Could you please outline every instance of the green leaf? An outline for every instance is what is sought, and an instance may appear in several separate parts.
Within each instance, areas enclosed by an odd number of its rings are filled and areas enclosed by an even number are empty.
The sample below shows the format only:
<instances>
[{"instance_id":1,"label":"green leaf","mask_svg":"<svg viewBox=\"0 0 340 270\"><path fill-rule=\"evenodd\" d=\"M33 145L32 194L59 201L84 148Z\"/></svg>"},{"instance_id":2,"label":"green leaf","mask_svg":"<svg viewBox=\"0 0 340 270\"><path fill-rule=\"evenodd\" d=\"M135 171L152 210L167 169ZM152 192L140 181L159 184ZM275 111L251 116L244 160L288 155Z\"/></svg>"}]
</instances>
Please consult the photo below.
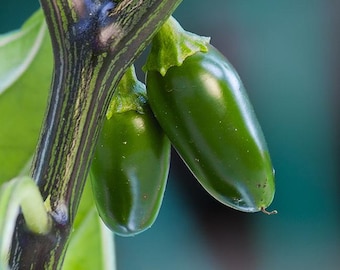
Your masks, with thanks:
<instances>
[{"instance_id":1,"label":"green leaf","mask_svg":"<svg viewBox=\"0 0 340 270\"><path fill-rule=\"evenodd\" d=\"M0 186L0 269L7 269L8 256L13 233L16 221L19 211L19 207L21 207L27 226L32 232L44 234L49 232L51 223L39 190L33 179L27 176L22 176L13 179L10 181Z\"/></svg>"},{"instance_id":2,"label":"green leaf","mask_svg":"<svg viewBox=\"0 0 340 270\"><path fill-rule=\"evenodd\" d=\"M39 134L47 102L48 91L50 86L53 63L52 49L46 25L45 25L43 13L39 10L26 22L20 30L0 36L0 124L1 128L0 137L0 184L18 175L21 170L29 161L34 151Z\"/></svg>"},{"instance_id":3,"label":"green leaf","mask_svg":"<svg viewBox=\"0 0 340 270\"><path fill-rule=\"evenodd\" d=\"M91 270L95 269L102 270L115 270L115 263L114 242L113 233L106 228L101 221L95 206L92 195L92 191L90 187L90 181L88 180L84 190L74 225L74 230L71 236L63 266L63 270Z\"/></svg>"},{"instance_id":4,"label":"green leaf","mask_svg":"<svg viewBox=\"0 0 340 270\"><path fill-rule=\"evenodd\" d=\"M0 58L4 64L0 66L0 94L10 87L26 70L33 61L41 46L45 35L46 25L42 19L42 13L39 11L32 16L22 27L19 31L14 31L0 37Z\"/></svg>"},{"instance_id":5,"label":"green leaf","mask_svg":"<svg viewBox=\"0 0 340 270\"><path fill-rule=\"evenodd\" d=\"M70 239L67 253L64 261L63 270L91 270L95 269L102 270L115 270L115 264L114 241L112 232L107 229L101 221L95 207L90 186L90 181L88 181L84 191L74 225L74 229ZM45 208L39 191L34 181L30 177L25 176L14 179L0 186L0 269L8 269L7 265L9 250L15 223L19 210L19 206L25 207L23 210L26 222L30 228L38 232L44 232L49 229Z\"/></svg>"}]
</instances>

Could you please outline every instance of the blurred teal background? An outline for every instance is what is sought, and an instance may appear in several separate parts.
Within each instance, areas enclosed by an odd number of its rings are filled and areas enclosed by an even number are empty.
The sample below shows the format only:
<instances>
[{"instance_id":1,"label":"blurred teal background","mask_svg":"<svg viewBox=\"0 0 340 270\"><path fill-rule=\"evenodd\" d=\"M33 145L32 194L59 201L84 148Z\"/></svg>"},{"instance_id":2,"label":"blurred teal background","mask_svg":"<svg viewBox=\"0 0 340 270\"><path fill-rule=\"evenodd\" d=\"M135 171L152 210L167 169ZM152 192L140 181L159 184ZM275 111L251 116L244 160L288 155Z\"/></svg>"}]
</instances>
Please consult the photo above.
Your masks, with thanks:
<instances>
[{"instance_id":1,"label":"blurred teal background","mask_svg":"<svg viewBox=\"0 0 340 270\"><path fill-rule=\"evenodd\" d=\"M339 23L340 0L289 0L281 1L259 0L214 0L208 1L184 0L174 14L186 30L212 37L212 42L233 64L238 71L247 89L266 137L276 172L277 193L270 210L277 209L280 213L274 216L241 213L220 205L208 196L192 177L180 160L174 155L169 182L161 211L155 225L143 234L130 238L116 237L118 270L229 270L284 270L288 269L335 270L340 268L340 243L339 194L340 188L338 162L339 158L339 111L337 102L339 98L339 58L340 54ZM0 33L16 28L38 7L38 2L32 0L2 1L0 11Z\"/></svg>"}]
</instances>

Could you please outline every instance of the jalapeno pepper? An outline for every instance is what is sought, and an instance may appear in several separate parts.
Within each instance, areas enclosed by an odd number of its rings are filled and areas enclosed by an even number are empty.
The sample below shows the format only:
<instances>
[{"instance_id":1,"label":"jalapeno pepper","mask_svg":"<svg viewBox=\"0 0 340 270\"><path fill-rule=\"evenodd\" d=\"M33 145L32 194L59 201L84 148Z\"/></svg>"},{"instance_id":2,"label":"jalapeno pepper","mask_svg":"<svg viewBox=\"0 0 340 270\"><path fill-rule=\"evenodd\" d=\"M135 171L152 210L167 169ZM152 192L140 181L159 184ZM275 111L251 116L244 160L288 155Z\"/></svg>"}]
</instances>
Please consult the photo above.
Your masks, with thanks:
<instances>
[{"instance_id":1,"label":"jalapeno pepper","mask_svg":"<svg viewBox=\"0 0 340 270\"><path fill-rule=\"evenodd\" d=\"M260 126L241 80L236 71L224 56L215 49L206 38L202 40L183 30L172 17L154 38L150 55L145 67L146 75L147 95L153 112L173 145L188 167L203 187L214 197L221 202L235 209L246 212L254 212L265 209L272 202L274 194L274 174L267 146ZM185 51L185 57L178 57ZM197 46L198 42L202 47Z\"/></svg>"},{"instance_id":2,"label":"jalapeno pepper","mask_svg":"<svg viewBox=\"0 0 340 270\"><path fill-rule=\"evenodd\" d=\"M150 227L156 218L161 205L168 175L170 160L170 142L160 127L148 105L145 93L145 85L137 80L132 66L121 80L112 100L97 146L91 170L91 177L94 196L99 214L106 225L113 231L118 234L127 236L139 233Z\"/></svg>"}]
</instances>

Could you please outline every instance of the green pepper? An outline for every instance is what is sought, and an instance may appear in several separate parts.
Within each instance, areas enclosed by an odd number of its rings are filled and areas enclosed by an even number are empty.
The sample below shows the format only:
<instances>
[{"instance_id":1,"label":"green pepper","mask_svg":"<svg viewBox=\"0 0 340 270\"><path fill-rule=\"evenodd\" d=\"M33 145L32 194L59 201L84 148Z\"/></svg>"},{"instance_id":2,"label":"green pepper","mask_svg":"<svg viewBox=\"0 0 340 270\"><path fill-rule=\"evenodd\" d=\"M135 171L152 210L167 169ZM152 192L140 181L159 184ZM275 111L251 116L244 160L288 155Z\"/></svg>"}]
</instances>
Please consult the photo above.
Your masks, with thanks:
<instances>
[{"instance_id":1,"label":"green pepper","mask_svg":"<svg viewBox=\"0 0 340 270\"><path fill-rule=\"evenodd\" d=\"M150 55L145 67L146 75L147 94L151 108L160 124L175 148L188 167L200 183L211 195L224 204L241 211L250 212L265 211L272 201L274 194L274 172L265 140L261 129L244 87L237 73L228 60L204 39L200 42L198 37L192 38L193 34L183 30L172 17L154 38ZM185 57L180 58L181 52L186 53ZM203 43L203 49L195 45ZM168 62L172 59L176 60L173 64Z\"/></svg>"},{"instance_id":2,"label":"green pepper","mask_svg":"<svg viewBox=\"0 0 340 270\"><path fill-rule=\"evenodd\" d=\"M125 74L120 82L111 102L103 128L100 135L91 169L91 179L94 197L99 214L105 224L115 233L126 236L139 233L150 227L156 219L161 205L169 170L170 158L170 142L160 127L148 105L145 90L145 85L137 80L133 66Z\"/></svg>"}]
</instances>

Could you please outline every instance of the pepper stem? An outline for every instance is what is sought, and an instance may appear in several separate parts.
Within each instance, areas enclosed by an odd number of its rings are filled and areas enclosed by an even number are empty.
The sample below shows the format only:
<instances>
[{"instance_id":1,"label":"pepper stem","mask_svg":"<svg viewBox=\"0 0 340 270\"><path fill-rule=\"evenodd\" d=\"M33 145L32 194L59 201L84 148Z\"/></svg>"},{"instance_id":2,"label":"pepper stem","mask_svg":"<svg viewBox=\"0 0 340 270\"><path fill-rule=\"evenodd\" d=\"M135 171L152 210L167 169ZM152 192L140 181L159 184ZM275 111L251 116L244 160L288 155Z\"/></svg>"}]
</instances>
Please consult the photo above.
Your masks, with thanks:
<instances>
[{"instance_id":1,"label":"pepper stem","mask_svg":"<svg viewBox=\"0 0 340 270\"><path fill-rule=\"evenodd\" d=\"M159 72L164 76L169 68L173 66L180 66L186 58L198 52L207 52L208 48L207 46L210 41L210 37L200 36L184 30L172 15L163 25L154 37L152 41L152 47L146 63L143 69L144 72L154 70Z\"/></svg>"},{"instance_id":2,"label":"pepper stem","mask_svg":"<svg viewBox=\"0 0 340 270\"><path fill-rule=\"evenodd\" d=\"M106 114L106 118L110 119L114 113L123 113L127 111L136 111L140 113L145 113L143 108L147 102L146 93L146 88L144 84L138 80L135 71L134 65L131 65L127 70L120 81L114 94Z\"/></svg>"}]
</instances>

